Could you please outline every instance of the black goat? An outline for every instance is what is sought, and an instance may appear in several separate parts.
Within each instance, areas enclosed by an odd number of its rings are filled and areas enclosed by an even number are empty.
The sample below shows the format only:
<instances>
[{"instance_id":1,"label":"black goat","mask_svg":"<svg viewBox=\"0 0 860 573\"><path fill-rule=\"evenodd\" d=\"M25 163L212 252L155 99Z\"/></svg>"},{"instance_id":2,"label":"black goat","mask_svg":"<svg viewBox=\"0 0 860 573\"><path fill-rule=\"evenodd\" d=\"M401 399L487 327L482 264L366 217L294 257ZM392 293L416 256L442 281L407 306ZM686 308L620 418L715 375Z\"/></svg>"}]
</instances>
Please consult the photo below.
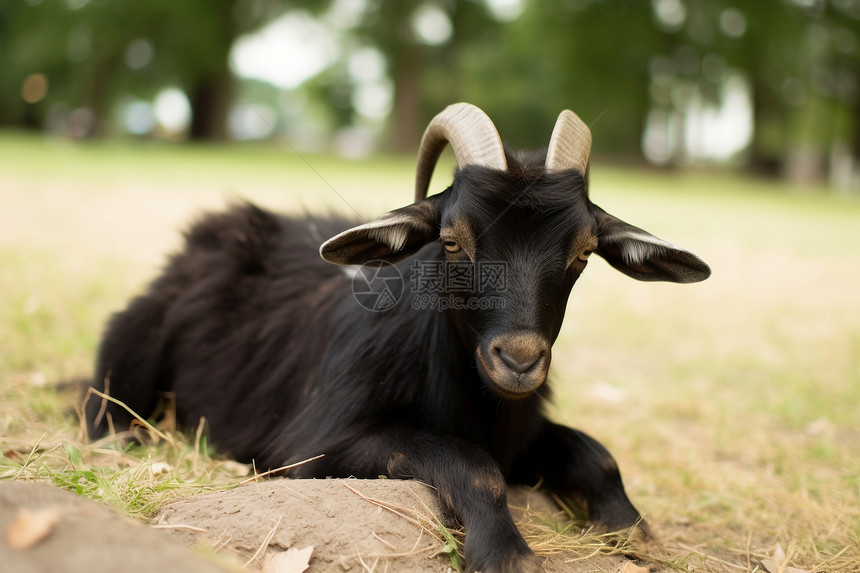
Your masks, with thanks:
<instances>
[{"instance_id":1,"label":"black goat","mask_svg":"<svg viewBox=\"0 0 860 573\"><path fill-rule=\"evenodd\" d=\"M455 104L437 116L426 130L419 156L416 202L346 231L347 221L278 217L248 204L202 220L188 232L185 250L173 258L163 275L110 322L100 349L94 388L107 391L143 416L152 415L159 392L173 391L179 422L192 427L205 416L213 443L242 461L255 460L257 468L274 468L324 453L323 457L287 472L294 477L338 476L416 478L435 486L443 506L465 526L467 569L487 572L540 570L539 564L512 521L506 503L506 482L533 484L586 501L590 522L608 531L634 526L642 518L627 498L615 460L597 441L579 431L549 422L542 413L552 344L559 333L569 293L593 251L624 273L641 280L693 282L707 278L711 269L696 256L608 215L588 199L587 180L590 132L569 110L560 115L546 155L516 156L505 151L490 119L473 105ZM92 436L128 425L132 418L115 404L91 400L85 411ZM449 142L459 163L451 188L424 199L436 159ZM325 261L342 265L377 264L378 275L360 267L354 294L348 274Z\"/></svg>"}]
</instances>

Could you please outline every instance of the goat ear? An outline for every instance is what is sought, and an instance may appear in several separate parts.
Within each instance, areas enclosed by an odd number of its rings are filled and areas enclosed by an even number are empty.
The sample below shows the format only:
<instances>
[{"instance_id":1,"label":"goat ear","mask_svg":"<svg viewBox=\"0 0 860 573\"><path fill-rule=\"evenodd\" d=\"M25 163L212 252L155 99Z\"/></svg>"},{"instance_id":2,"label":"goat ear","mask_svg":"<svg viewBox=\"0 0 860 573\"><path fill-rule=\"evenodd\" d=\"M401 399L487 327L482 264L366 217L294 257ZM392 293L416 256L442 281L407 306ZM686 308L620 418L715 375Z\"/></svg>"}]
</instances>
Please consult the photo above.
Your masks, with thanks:
<instances>
[{"instance_id":1,"label":"goat ear","mask_svg":"<svg viewBox=\"0 0 860 573\"><path fill-rule=\"evenodd\" d=\"M707 263L691 252L660 239L607 213L595 205L595 211L598 227L598 246L596 252L619 271L638 280L647 281L665 281L679 283L691 283L703 281L710 276L711 270Z\"/></svg>"},{"instance_id":2,"label":"goat ear","mask_svg":"<svg viewBox=\"0 0 860 573\"><path fill-rule=\"evenodd\" d=\"M329 262L342 265L364 264L376 260L395 262L413 254L438 236L439 214L433 198L420 201L413 204L384 214L372 221L347 230L326 241L320 248L320 253L323 259Z\"/></svg>"}]
</instances>

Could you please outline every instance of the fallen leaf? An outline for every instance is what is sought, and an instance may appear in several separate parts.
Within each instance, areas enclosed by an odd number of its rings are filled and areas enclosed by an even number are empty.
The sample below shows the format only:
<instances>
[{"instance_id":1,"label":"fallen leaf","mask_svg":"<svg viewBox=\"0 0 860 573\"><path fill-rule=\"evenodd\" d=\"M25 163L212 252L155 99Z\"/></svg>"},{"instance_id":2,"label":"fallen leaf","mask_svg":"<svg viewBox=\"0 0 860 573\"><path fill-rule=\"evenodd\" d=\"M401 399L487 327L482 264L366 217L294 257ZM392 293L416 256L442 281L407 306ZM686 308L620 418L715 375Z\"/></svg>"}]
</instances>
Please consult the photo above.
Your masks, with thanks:
<instances>
[{"instance_id":1,"label":"fallen leaf","mask_svg":"<svg viewBox=\"0 0 860 573\"><path fill-rule=\"evenodd\" d=\"M637 565L632 561L626 561L620 572L621 573L649 573L649 569L646 567L642 567Z\"/></svg>"},{"instance_id":2,"label":"fallen leaf","mask_svg":"<svg viewBox=\"0 0 860 573\"><path fill-rule=\"evenodd\" d=\"M308 569L310 559L314 549L313 545L300 550L295 548L291 548L284 552L270 553L266 558L263 565L262 573L302 573Z\"/></svg>"},{"instance_id":3,"label":"fallen leaf","mask_svg":"<svg viewBox=\"0 0 860 573\"><path fill-rule=\"evenodd\" d=\"M154 476L169 473L173 468L171 465L165 462L153 462L149 467L149 472Z\"/></svg>"},{"instance_id":4,"label":"fallen leaf","mask_svg":"<svg viewBox=\"0 0 860 573\"><path fill-rule=\"evenodd\" d=\"M786 556L785 552L782 547L778 542L774 550L773 559L776 561L781 563L786 560Z\"/></svg>"},{"instance_id":5,"label":"fallen leaf","mask_svg":"<svg viewBox=\"0 0 860 573\"><path fill-rule=\"evenodd\" d=\"M788 560L784 551L780 544L777 544L772 558L766 558L761 561L764 568L770 573L810 573L809 570L788 566Z\"/></svg>"},{"instance_id":6,"label":"fallen leaf","mask_svg":"<svg viewBox=\"0 0 860 573\"><path fill-rule=\"evenodd\" d=\"M8 451L2 452L2 456L8 458L8 459L19 460L23 461L26 457L21 453L15 450L6 450Z\"/></svg>"},{"instance_id":7,"label":"fallen leaf","mask_svg":"<svg viewBox=\"0 0 860 573\"><path fill-rule=\"evenodd\" d=\"M810 573L808 569L803 569L785 565L770 558L764 558L761 562L765 569L770 573Z\"/></svg>"},{"instance_id":8,"label":"fallen leaf","mask_svg":"<svg viewBox=\"0 0 860 573\"><path fill-rule=\"evenodd\" d=\"M72 465L76 470L82 463L82 456L80 450L72 444L67 442L62 443L62 447Z\"/></svg>"},{"instance_id":9,"label":"fallen leaf","mask_svg":"<svg viewBox=\"0 0 860 573\"><path fill-rule=\"evenodd\" d=\"M16 550L23 550L34 546L46 538L50 533L60 517L60 513L55 509L48 508L36 510L21 509L7 529L6 534L6 539L10 548Z\"/></svg>"}]
</instances>

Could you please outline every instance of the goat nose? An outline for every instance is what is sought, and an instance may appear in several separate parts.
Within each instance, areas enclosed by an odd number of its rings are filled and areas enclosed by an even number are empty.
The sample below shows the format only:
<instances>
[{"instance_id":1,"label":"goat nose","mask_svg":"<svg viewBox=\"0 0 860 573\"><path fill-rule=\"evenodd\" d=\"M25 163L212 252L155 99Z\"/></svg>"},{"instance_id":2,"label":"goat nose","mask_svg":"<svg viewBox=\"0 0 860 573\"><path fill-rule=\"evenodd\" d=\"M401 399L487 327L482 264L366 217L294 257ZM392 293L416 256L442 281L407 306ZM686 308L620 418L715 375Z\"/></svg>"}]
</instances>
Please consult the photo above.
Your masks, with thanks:
<instances>
[{"instance_id":1,"label":"goat nose","mask_svg":"<svg viewBox=\"0 0 860 573\"><path fill-rule=\"evenodd\" d=\"M476 351L479 371L487 384L507 398L525 397L538 388L545 381L551 358L551 347L549 341L538 332L526 330L503 332L492 336L483 344L479 345Z\"/></svg>"},{"instance_id":2,"label":"goat nose","mask_svg":"<svg viewBox=\"0 0 860 573\"><path fill-rule=\"evenodd\" d=\"M516 373L521 374L529 370L543 355L543 351L520 347L508 348L502 348L496 347L496 351L503 362L508 368Z\"/></svg>"}]
</instances>

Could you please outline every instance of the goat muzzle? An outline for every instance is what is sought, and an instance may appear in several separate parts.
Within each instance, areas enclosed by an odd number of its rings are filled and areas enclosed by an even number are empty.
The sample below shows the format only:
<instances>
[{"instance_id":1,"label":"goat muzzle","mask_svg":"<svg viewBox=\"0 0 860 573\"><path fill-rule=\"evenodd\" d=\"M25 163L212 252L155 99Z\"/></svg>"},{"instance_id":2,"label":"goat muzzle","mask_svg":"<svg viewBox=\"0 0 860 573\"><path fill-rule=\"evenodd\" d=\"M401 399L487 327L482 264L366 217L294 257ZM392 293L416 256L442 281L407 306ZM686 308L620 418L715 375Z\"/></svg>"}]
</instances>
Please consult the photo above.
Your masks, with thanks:
<instances>
[{"instance_id":1,"label":"goat muzzle","mask_svg":"<svg viewBox=\"0 0 860 573\"><path fill-rule=\"evenodd\" d=\"M547 339L536 332L528 331L517 331L493 336L477 346L476 355L482 377L494 391L506 398L522 398L529 395L542 385L546 378L551 359L551 348Z\"/></svg>"}]
</instances>

